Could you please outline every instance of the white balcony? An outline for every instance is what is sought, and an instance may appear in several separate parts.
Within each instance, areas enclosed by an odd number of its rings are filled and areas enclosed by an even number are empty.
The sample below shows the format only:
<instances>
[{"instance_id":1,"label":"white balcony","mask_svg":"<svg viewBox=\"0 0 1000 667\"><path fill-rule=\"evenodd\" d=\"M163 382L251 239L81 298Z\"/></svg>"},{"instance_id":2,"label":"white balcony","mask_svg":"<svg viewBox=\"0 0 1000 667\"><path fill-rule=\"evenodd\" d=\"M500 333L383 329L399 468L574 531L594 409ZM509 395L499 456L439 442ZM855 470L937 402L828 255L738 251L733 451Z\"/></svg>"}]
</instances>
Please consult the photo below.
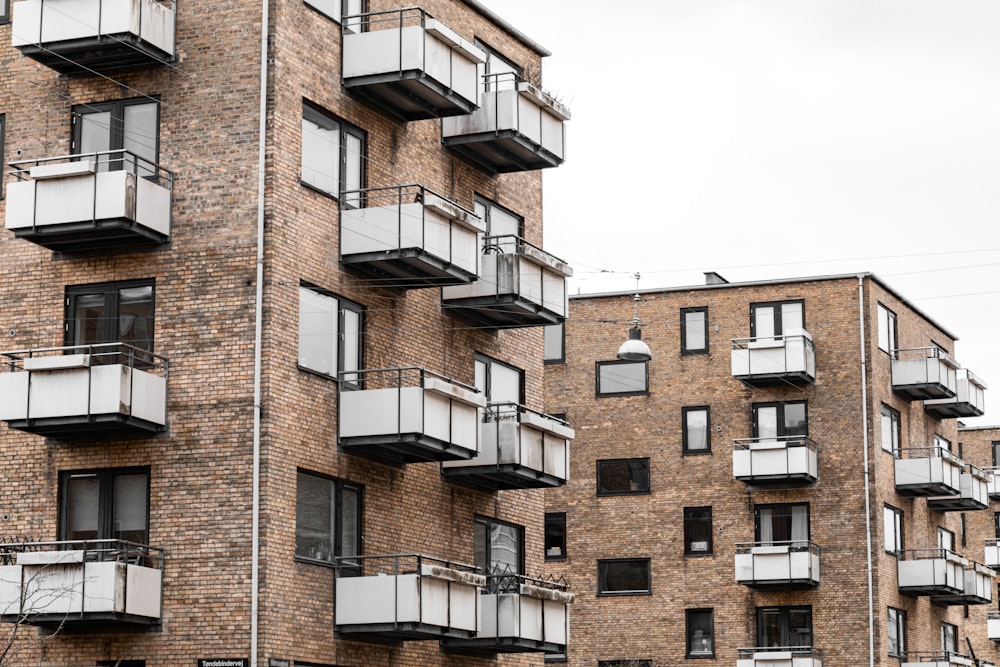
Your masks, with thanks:
<instances>
[{"instance_id":1,"label":"white balcony","mask_svg":"<svg viewBox=\"0 0 1000 667\"><path fill-rule=\"evenodd\" d=\"M811 542L736 543L735 570L737 583L756 588L785 589L805 589L818 587L820 580L820 547Z\"/></svg>"},{"instance_id":2,"label":"white balcony","mask_svg":"<svg viewBox=\"0 0 1000 667\"><path fill-rule=\"evenodd\" d=\"M924 400L924 410L938 418L951 418L974 417L983 415L985 411L985 391L987 387L986 383L978 377L966 369L958 369L956 375L956 395L952 398Z\"/></svg>"},{"instance_id":3,"label":"white balcony","mask_svg":"<svg viewBox=\"0 0 1000 667\"><path fill-rule=\"evenodd\" d=\"M486 327L509 328L552 325L564 322L568 311L566 278L572 275L572 269L561 260L516 236L486 237L481 260L481 271L479 279L468 285L445 286L442 290L442 307Z\"/></svg>"},{"instance_id":4,"label":"white balcony","mask_svg":"<svg viewBox=\"0 0 1000 667\"><path fill-rule=\"evenodd\" d=\"M479 92L478 66L485 61L485 54L477 47L419 8L409 8L344 17L343 23L343 86L394 116L410 121L466 114L476 110Z\"/></svg>"},{"instance_id":5,"label":"white balcony","mask_svg":"<svg viewBox=\"0 0 1000 667\"><path fill-rule=\"evenodd\" d=\"M559 487L567 482L569 471L569 441L573 439L575 433L564 421L513 403L497 403L487 405L485 421L480 425L480 453L468 460L442 462L443 473L453 482L488 490Z\"/></svg>"},{"instance_id":6,"label":"white balcony","mask_svg":"<svg viewBox=\"0 0 1000 667\"><path fill-rule=\"evenodd\" d=\"M104 73L156 65L175 61L175 6L173 1L141 0L19 0L12 3L12 45L26 55L63 74L88 74L92 71Z\"/></svg>"},{"instance_id":7,"label":"white balcony","mask_svg":"<svg viewBox=\"0 0 1000 667\"><path fill-rule=\"evenodd\" d=\"M754 648L738 648L736 667L822 667L822 651L811 647L758 647Z\"/></svg>"},{"instance_id":8,"label":"white balcony","mask_svg":"<svg viewBox=\"0 0 1000 667\"><path fill-rule=\"evenodd\" d=\"M966 463L943 447L934 446L900 450L900 457L894 460L895 488L900 495L915 497L919 496L958 495L962 488L962 474Z\"/></svg>"},{"instance_id":9,"label":"white balcony","mask_svg":"<svg viewBox=\"0 0 1000 667\"><path fill-rule=\"evenodd\" d=\"M123 437L141 437L165 430L167 420L167 360L157 355L122 343L40 349L0 353L0 420L8 422L8 427L54 438Z\"/></svg>"},{"instance_id":10,"label":"white balcony","mask_svg":"<svg viewBox=\"0 0 1000 667\"><path fill-rule=\"evenodd\" d=\"M407 288L471 283L478 277L480 260L479 236L485 232L485 225L473 212L419 185L406 185L342 193L340 250L342 263L377 280L376 284Z\"/></svg>"},{"instance_id":11,"label":"white balcony","mask_svg":"<svg viewBox=\"0 0 1000 667\"><path fill-rule=\"evenodd\" d=\"M990 498L995 500L1000 498L1000 468L996 467L987 467L983 469L988 473L987 491Z\"/></svg>"},{"instance_id":12,"label":"white balcony","mask_svg":"<svg viewBox=\"0 0 1000 667\"><path fill-rule=\"evenodd\" d=\"M958 511L987 509L989 503L988 484L992 478L992 474L972 464L967 463L960 477L960 488L958 494L950 494L946 496L934 496L926 498L928 508L937 511Z\"/></svg>"},{"instance_id":13,"label":"white balcony","mask_svg":"<svg viewBox=\"0 0 1000 667\"><path fill-rule=\"evenodd\" d=\"M570 117L569 110L548 93L510 73L483 76L484 92L480 93L479 108L468 115L442 119L442 141L446 146L491 172L500 173L522 171L559 166L565 159L565 123Z\"/></svg>"},{"instance_id":14,"label":"white balcony","mask_svg":"<svg viewBox=\"0 0 1000 667\"><path fill-rule=\"evenodd\" d=\"M900 660L900 667L974 667L977 663L971 658L965 655L948 651L907 651L904 658Z\"/></svg>"},{"instance_id":15,"label":"white balcony","mask_svg":"<svg viewBox=\"0 0 1000 667\"><path fill-rule=\"evenodd\" d=\"M993 589L996 572L985 565L971 561L969 561L964 572L964 584L962 593L955 595L935 596L931 597L932 602L939 605L967 605L988 604L992 602Z\"/></svg>"},{"instance_id":16,"label":"white balcony","mask_svg":"<svg viewBox=\"0 0 1000 667\"><path fill-rule=\"evenodd\" d=\"M811 335L807 331L774 337L732 339L731 366L733 377L750 386L763 387L790 384L801 385L815 382L816 371L815 364L815 350Z\"/></svg>"},{"instance_id":17,"label":"white balcony","mask_svg":"<svg viewBox=\"0 0 1000 667\"><path fill-rule=\"evenodd\" d=\"M1000 642L1000 611L990 610L987 615L987 635L989 639L995 642Z\"/></svg>"},{"instance_id":18,"label":"white balcony","mask_svg":"<svg viewBox=\"0 0 1000 667\"><path fill-rule=\"evenodd\" d=\"M946 596L958 596L965 594L965 571L970 563L958 554L946 549L934 548L901 551L897 557L898 586L901 593L913 595Z\"/></svg>"},{"instance_id":19,"label":"white balcony","mask_svg":"<svg viewBox=\"0 0 1000 667\"><path fill-rule=\"evenodd\" d=\"M958 363L939 347L904 349L896 350L891 368L892 390L908 400L945 399L955 398L957 392L957 377Z\"/></svg>"},{"instance_id":20,"label":"white balcony","mask_svg":"<svg viewBox=\"0 0 1000 667\"><path fill-rule=\"evenodd\" d=\"M355 640L383 643L416 640L475 637L480 629L481 601L480 589L486 584L485 576L475 573L476 567L418 555L370 555L339 560L335 591L335 631Z\"/></svg>"},{"instance_id":21,"label":"white balcony","mask_svg":"<svg viewBox=\"0 0 1000 667\"><path fill-rule=\"evenodd\" d=\"M5 226L17 236L55 251L68 253L117 247L147 247L164 243L170 239L172 175L167 171L126 151L111 151L79 155L54 157L12 163L12 181L8 183Z\"/></svg>"},{"instance_id":22,"label":"white balcony","mask_svg":"<svg viewBox=\"0 0 1000 667\"><path fill-rule=\"evenodd\" d=\"M996 570L1000 570L1000 538L985 538L984 559L984 564Z\"/></svg>"},{"instance_id":23,"label":"white balcony","mask_svg":"<svg viewBox=\"0 0 1000 667\"><path fill-rule=\"evenodd\" d=\"M817 444L807 437L795 437L738 439L734 441L733 464L733 473L735 478L749 484L814 484L818 477L818 467Z\"/></svg>"},{"instance_id":24,"label":"white balcony","mask_svg":"<svg viewBox=\"0 0 1000 667\"><path fill-rule=\"evenodd\" d=\"M341 375L338 408L339 443L346 451L382 462L397 465L416 462L472 458L479 452L479 409L485 407L485 398L476 389L420 368L409 367L386 369L368 369Z\"/></svg>"},{"instance_id":25,"label":"white balcony","mask_svg":"<svg viewBox=\"0 0 1000 667\"><path fill-rule=\"evenodd\" d=\"M86 542L8 543L0 547L0 621L54 627L102 626L103 630L114 631L117 626L154 625L159 623L161 615L163 552L157 548L114 540L98 540Z\"/></svg>"}]
</instances>

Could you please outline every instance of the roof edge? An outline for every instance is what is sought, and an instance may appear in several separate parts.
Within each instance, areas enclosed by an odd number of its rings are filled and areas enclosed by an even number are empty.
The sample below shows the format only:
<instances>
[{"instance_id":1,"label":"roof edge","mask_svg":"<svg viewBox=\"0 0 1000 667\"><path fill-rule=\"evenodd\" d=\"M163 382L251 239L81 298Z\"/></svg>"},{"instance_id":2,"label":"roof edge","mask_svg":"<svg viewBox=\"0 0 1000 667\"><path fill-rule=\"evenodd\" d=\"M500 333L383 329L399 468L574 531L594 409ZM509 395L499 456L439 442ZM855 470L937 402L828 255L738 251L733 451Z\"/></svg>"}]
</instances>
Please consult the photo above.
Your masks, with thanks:
<instances>
[{"instance_id":1,"label":"roof edge","mask_svg":"<svg viewBox=\"0 0 1000 667\"><path fill-rule=\"evenodd\" d=\"M483 16L490 20L509 33L516 39L542 57L547 57L553 54L540 44L529 37L495 12L487 7L477 0L461 0L467 5Z\"/></svg>"}]
</instances>

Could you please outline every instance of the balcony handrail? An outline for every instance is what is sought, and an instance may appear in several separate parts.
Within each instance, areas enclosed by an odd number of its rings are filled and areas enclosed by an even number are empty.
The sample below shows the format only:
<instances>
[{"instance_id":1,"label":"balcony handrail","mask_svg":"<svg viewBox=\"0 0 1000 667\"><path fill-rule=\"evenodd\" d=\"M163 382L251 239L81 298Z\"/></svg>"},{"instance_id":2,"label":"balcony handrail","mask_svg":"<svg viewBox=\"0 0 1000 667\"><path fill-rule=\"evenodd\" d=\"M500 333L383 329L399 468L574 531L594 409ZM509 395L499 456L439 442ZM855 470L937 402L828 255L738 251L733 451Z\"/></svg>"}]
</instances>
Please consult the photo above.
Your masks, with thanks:
<instances>
[{"instance_id":1,"label":"balcony handrail","mask_svg":"<svg viewBox=\"0 0 1000 667\"><path fill-rule=\"evenodd\" d=\"M957 370L960 367L957 361L944 350L935 346L928 347L906 348L898 348L893 350L892 357L894 360L903 361L902 356L910 357L916 360L937 358L947 365Z\"/></svg>"},{"instance_id":2,"label":"balcony handrail","mask_svg":"<svg viewBox=\"0 0 1000 667\"><path fill-rule=\"evenodd\" d=\"M7 163L13 171L7 172L12 181L23 181L32 180L30 173L32 167L48 163L63 161L76 162L82 161L86 158L92 158L99 164L116 164L120 165L119 169L147 178L155 179L159 184L171 190L173 185L173 173L157 163L142 157L126 149L108 150L21 160ZM109 158L102 163L101 157ZM110 156L119 156L113 160ZM141 173L142 170L151 173Z\"/></svg>"},{"instance_id":3,"label":"balcony handrail","mask_svg":"<svg viewBox=\"0 0 1000 667\"><path fill-rule=\"evenodd\" d=\"M420 574L424 565L438 566L470 574L477 574L481 571L478 566L456 561L430 556L418 553L400 553L396 554L379 554L344 556L339 556L334 559L334 566L338 576L356 576Z\"/></svg>"},{"instance_id":4,"label":"balcony handrail","mask_svg":"<svg viewBox=\"0 0 1000 667\"><path fill-rule=\"evenodd\" d=\"M807 332L803 331L801 333L785 334L770 336L735 338L731 339L732 349L739 350L750 349L749 346L752 343L765 340L772 340L776 342L784 342L794 340L805 340L806 348L815 349L815 345L811 335Z\"/></svg>"},{"instance_id":5,"label":"balcony handrail","mask_svg":"<svg viewBox=\"0 0 1000 667\"><path fill-rule=\"evenodd\" d=\"M987 612L987 618L990 620L1000 620L1000 610L991 610Z\"/></svg>"},{"instance_id":6,"label":"balcony handrail","mask_svg":"<svg viewBox=\"0 0 1000 667\"><path fill-rule=\"evenodd\" d=\"M508 249L512 249L513 254L525 255L524 249L527 248L544 255L559 263L565 264L566 261L544 250L540 247L515 234L502 234L504 235L487 236L483 238L483 243L482 252L484 255L493 254L506 254ZM505 241L501 239L509 239Z\"/></svg>"},{"instance_id":7,"label":"balcony handrail","mask_svg":"<svg viewBox=\"0 0 1000 667\"><path fill-rule=\"evenodd\" d=\"M148 350L124 342L112 342L17 350L0 352L0 367L0 371L14 372L23 369L24 360L44 356L53 356L73 354L87 355L96 361L89 365L94 365L114 363L118 360L129 368L139 368L144 371L159 370L166 378L169 362L167 358Z\"/></svg>"},{"instance_id":8,"label":"balcony handrail","mask_svg":"<svg viewBox=\"0 0 1000 667\"><path fill-rule=\"evenodd\" d=\"M407 19L419 19L419 23L412 23L408 25L417 25L424 27L427 19L433 19L433 16L420 7L412 6L397 9L351 14L342 17L342 33L347 34L353 33L352 26L361 26L362 31L371 31L373 25L388 24L388 29L395 27L402 27Z\"/></svg>"},{"instance_id":9,"label":"balcony handrail","mask_svg":"<svg viewBox=\"0 0 1000 667\"><path fill-rule=\"evenodd\" d=\"M790 540L786 541L769 541L747 542L735 543L736 554L750 554L754 548L761 547L788 547L788 552L809 552L820 556L820 546L816 543L809 540Z\"/></svg>"},{"instance_id":10,"label":"balcony handrail","mask_svg":"<svg viewBox=\"0 0 1000 667\"><path fill-rule=\"evenodd\" d=\"M398 367L350 370L339 373L337 380L342 389L401 388L405 386L424 386L426 379L431 378L443 381L474 393L481 393L476 387L456 380L445 375L416 366Z\"/></svg>"},{"instance_id":11,"label":"balcony handrail","mask_svg":"<svg viewBox=\"0 0 1000 667\"><path fill-rule=\"evenodd\" d=\"M569 587L566 581L561 577L533 577L512 571L510 565L496 565L485 572L486 584L482 593L507 593L519 591L522 585L527 585L566 593Z\"/></svg>"},{"instance_id":12,"label":"balcony handrail","mask_svg":"<svg viewBox=\"0 0 1000 667\"><path fill-rule=\"evenodd\" d=\"M989 388L984 380L966 368L958 368L956 371L956 376L959 381L963 380L963 379L985 390Z\"/></svg>"},{"instance_id":13,"label":"balcony handrail","mask_svg":"<svg viewBox=\"0 0 1000 667\"><path fill-rule=\"evenodd\" d=\"M500 72L481 75L484 93L495 93L513 90L530 94L543 104L550 107L557 113L567 119L571 116L568 107L560 102L554 94L543 88L525 79L516 72Z\"/></svg>"},{"instance_id":14,"label":"balcony handrail","mask_svg":"<svg viewBox=\"0 0 1000 667\"><path fill-rule=\"evenodd\" d=\"M897 458L906 459L941 458L962 467L967 465L965 461L945 447L940 445L930 445L923 447L916 447L900 449ZM907 455L903 456L904 451Z\"/></svg>"},{"instance_id":15,"label":"balcony handrail","mask_svg":"<svg viewBox=\"0 0 1000 667\"><path fill-rule=\"evenodd\" d=\"M484 410L486 422L520 421L519 415L527 413L535 415L555 422L564 426L569 426L568 422L561 418L553 416L526 406L517 402L509 401L501 401L499 402L488 402Z\"/></svg>"},{"instance_id":16,"label":"balcony handrail","mask_svg":"<svg viewBox=\"0 0 1000 667\"><path fill-rule=\"evenodd\" d=\"M965 472L987 483L992 473L985 468L966 462L965 464L966 468Z\"/></svg>"},{"instance_id":17,"label":"balcony handrail","mask_svg":"<svg viewBox=\"0 0 1000 667\"><path fill-rule=\"evenodd\" d=\"M784 652L789 652L796 657L812 657L822 659L823 654L822 650L809 646L771 646L769 647L743 647L737 649L738 658L743 659L747 659L752 658L754 654L759 653Z\"/></svg>"},{"instance_id":18,"label":"balcony handrail","mask_svg":"<svg viewBox=\"0 0 1000 667\"><path fill-rule=\"evenodd\" d=\"M969 656L957 652L944 650L932 650L930 651L905 651L903 660L907 662L937 662L941 661L952 662L953 658L965 661L972 661Z\"/></svg>"},{"instance_id":19,"label":"balcony handrail","mask_svg":"<svg viewBox=\"0 0 1000 667\"><path fill-rule=\"evenodd\" d=\"M427 187L417 183L406 183L397 185L365 188L341 191L341 210L396 205L401 205L405 203L422 203L426 201L426 195L430 194L448 203L467 215L479 219L475 212L467 207L460 204L450 197L441 194ZM381 201L384 197L390 203L371 205L372 200ZM360 201L361 205L350 203ZM349 197L356 194L356 198Z\"/></svg>"},{"instance_id":20,"label":"balcony handrail","mask_svg":"<svg viewBox=\"0 0 1000 667\"><path fill-rule=\"evenodd\" d=\"M996 537L990 538L985 538L984 542L986 547L991 547L1000 545L1000 538Z\"/></svg>"},{"instance_id":21,"label":"balcony handrail","mask_svg":"<svg viewBox=\"0 0 1000 667\"><path fill-rule=\"evenodd\" d=\"M969 561L961 555L951 550L940 547L926 547L928 548L907 549L896 552L897 558L904 561L909 560L944 559L961 564L963 567L967 567Z\"/></svg>"},{"instance_id":22,"label":"balcony handrail","mask_svg":"<svg viewBox=\"0 0 1000 667\"><path fill-rule=\"evenodd\" d=\"M763 442L778 442L782 443L787 447L806 447L814 451L818 449L818 443L808 436L776 436L774 437L766 437L738 438L734 439L734 450L739 451L750 449L753 444Z\"/></svg>"},{"instance_id":23,"label":"balcony handrail","mask_svg":"<svg viewBox=\"0 0 1000 667\"><path fill-rule=\"evenodd\" d=\"M122 562L162 570L166 553L166 549L125 540L113 539L42 541L33 541L11 542L0 539L0 565L10 565L16 563L17 554L53 551L84 551L84 562Z\"/></svg>"}]
</instances>

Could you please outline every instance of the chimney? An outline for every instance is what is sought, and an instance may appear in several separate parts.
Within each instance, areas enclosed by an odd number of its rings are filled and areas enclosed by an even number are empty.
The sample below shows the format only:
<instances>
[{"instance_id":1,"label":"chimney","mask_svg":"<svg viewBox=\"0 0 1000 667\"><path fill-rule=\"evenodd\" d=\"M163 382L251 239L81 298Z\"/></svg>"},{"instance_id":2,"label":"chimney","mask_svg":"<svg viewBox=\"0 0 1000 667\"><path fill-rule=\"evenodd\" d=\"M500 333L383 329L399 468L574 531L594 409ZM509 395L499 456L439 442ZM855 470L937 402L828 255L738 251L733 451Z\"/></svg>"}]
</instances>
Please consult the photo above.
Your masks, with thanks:
<instances>
[{"instance_id":1,"label":"chimney","mask_svg":"<svg viewBox=\"0 0 1000 667\"><path fill-rule=\"evenodd\" d=\"M708 272L704 272L705 280L705 285L712 285L727 284L730 282L719 274L713 271Z\"/></svg>"}]
</instances>

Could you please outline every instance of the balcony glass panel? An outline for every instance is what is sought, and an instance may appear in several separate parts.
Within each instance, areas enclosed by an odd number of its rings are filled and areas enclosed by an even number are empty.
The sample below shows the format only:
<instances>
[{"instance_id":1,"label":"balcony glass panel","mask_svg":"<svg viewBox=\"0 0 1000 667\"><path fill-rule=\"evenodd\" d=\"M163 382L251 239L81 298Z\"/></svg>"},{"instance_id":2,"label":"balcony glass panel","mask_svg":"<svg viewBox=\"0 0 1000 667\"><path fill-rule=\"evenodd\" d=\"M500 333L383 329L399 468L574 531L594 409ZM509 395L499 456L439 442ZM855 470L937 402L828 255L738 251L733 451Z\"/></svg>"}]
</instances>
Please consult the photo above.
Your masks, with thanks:
<instances>
[{"instance_id":1,"label":"balcony glass panel","mask_svg":"<svg viewBox=\"0 0 1000 667\"><path fill-rule=\"evenodd\" d=\"M813 588L820 584L820 548L815 542L768 542L740 543L736 544L735 569L737 583L755 587L794 588Z\"/></svg>"},{"instance_id":2,"label":"balcony glass panel","mask_svg":"<svg viewBox=\"0 0 1000 667\"><path fill-rule=\"evenodd\" d=\"M822 667L822 651L812 647L791 646L787 647L766 647L738 648L736 667Z\"/></svg>"},{"instance_id":3,"label":"balcony glass panel","mask_svg":"<svg viewBox=\"0 0 1000 667\"><path fill-rule=\"evenodd\" d=\"M786 383L801 384L814 382L816 373L814 344L811 335L804 331L799 333L770 337L732 339L731 362L732 375L737 379L751 386L767 386Z\"/></svg>"},{"instance_id":4,"label":"balcony glass panel","mask_svg":"<svg viewBox=\"0 0 1000 667\"><path fill-rule=\"evenodd\" d=\"M938 511L955 511L978 510L987 508L989 503L988 488L992 475L974 465L966 464L960 477L960 486L958 494L943 496L933 496L927 498L928 508Z\"/></svg>"},{"instance_id":5,"label":"balcony glass panel","mask_svg":"<svg viewBox=\"0 0 1000 667\"><path fill-rule=\"evenodd\" d=\"M808 437L794 436L769 438L756 438L738 439L734 441L733 464L733 473L735 478L741 481L758 484L775 483L814 483L818 477L818 465L817 444Z\"/></svg>"},{"instance_id":6,"label":"balcony glass panel","mask_svg":"<svg viewBox=\"0 0 1000 667\"><path fill-rule=\"evenodd\" d=\"M900 450L900 458L896 458L894 462L895 485L898 493L908 496L956 495L960 493L962 488L962 474L967 464L942 446L925 447Z\"/></svg>"},{"instance_id":7,"label":"balcony glass panel","mask_svg":"<svg viewBox=\"0 0 1000 667\"><path fill-rule=\"evenodd\" d=\"M958 369L956 379L956 395L952 398L925 400L924 405L925 411L940 418L965 417L972 417L984 415L985 409L985 391L987 387L986 383L966 369Z\"/></svg>"},{"instance_id":8,"label":"balcony glass panel","mask_svg":"<svg viewBox=\"0 0 1000 667\"><path fill-rule=\"evenodd\" d=\"M900 551L898 556L897 563L898 584L900 592L919 595L944 596L965 594L965 570L970 563L960 555L946 549L932 548Z\"/></svg>"},{"instance_id":9,"label":"balcony glass panel","mask_svg":"<svg viewBox=\"0 0 1000 667\"><path fill-rule=\"evenodd\" d=\"M952 398L957 394L957 362L941 349L936 347L923 348L901 349L895 350L891 371L893 391L910 400Z\"/></svg>"}]
</instances>

